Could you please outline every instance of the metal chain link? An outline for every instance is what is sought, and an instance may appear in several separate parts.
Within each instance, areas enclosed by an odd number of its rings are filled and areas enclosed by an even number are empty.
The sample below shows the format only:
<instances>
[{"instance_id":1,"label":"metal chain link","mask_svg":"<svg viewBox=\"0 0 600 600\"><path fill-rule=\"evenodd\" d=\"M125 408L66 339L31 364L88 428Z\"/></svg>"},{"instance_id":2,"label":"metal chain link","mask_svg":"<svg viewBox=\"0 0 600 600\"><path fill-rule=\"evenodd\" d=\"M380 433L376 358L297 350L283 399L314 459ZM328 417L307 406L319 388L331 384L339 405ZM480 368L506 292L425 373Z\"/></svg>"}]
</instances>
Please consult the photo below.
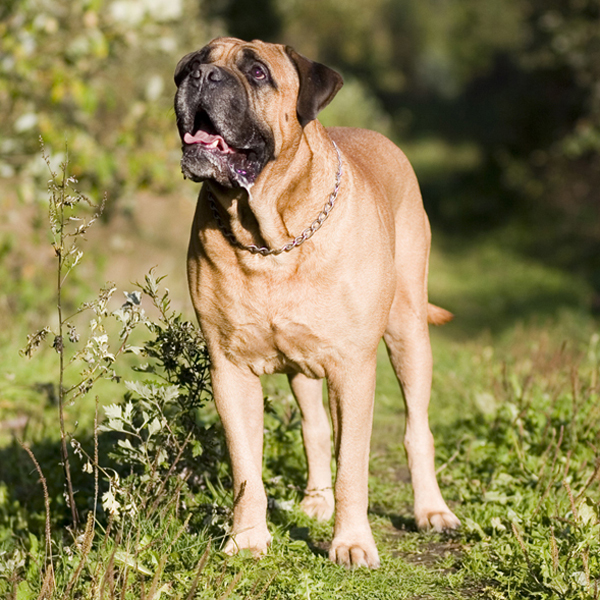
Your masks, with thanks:
<instances>
[{"instance_id":1,"label":"metal chain link","mask_svg":"<svg viewBox=\"0 0 600 600\"><path fill-rule=\"evenodd\" d=\"M209 204L218 226L225 238L234 246L247 251L253 254L259 254L263 256L274 255L278 255L284 252L288 252L299 246L314 235L327 219L333 208L338 194L342 176L342 162L340 153L337 145L333 142L336 152L338 160L338 170L336 174L336 179L335 186L328 200L323 209L312 223L297 236L279 249L271 249L265 246L257 246L253 244L245 245L240 243L229 228L224 222L217 208L215 198L209 189L208 194Z\"/></svg>"}]
</instances>

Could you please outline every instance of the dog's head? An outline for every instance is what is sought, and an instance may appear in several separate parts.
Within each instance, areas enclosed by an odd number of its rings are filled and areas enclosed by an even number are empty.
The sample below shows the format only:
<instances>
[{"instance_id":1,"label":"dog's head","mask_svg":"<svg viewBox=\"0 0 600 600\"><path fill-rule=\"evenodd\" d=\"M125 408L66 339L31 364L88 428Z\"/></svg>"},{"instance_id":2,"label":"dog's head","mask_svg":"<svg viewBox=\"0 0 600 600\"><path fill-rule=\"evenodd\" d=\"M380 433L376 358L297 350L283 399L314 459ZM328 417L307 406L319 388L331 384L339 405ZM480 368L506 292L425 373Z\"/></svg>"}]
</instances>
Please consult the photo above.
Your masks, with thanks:
<instances>
[{"instance_id":1,"label":"dog's head","mask_svg":"<svg viewBox=\"0 0 600 600\"><path fill-rule=\"evenodd\" d=\"M296 143L304 128L331 101L342 85L342 77L330 68L305 58L289 47L256 41L249 43L233 38L217 38L200 50L188 54L179 61L175 74L176 85L175 108L178 129L183 143L182 171L185 176L195 181L213 180L226 187L251 186L268 162L277 158L283 149Z\"/></svg>"}]
</instances>

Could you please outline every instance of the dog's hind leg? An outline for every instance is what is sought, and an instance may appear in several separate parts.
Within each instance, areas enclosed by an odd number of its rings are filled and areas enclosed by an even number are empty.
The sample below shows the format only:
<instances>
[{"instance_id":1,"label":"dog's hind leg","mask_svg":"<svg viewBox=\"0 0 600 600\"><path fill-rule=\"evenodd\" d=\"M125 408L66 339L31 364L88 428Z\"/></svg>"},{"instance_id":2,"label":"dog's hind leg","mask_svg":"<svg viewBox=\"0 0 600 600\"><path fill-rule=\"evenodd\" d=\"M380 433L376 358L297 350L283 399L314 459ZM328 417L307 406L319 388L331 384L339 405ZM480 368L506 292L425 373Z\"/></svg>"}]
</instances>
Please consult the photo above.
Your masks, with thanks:
<instances>
[{"instance_id":1,"label":"dog's hind leg","mask_svg":"<svg viewBox=\"0 0 600 600\"><path fill-rule=\"evenodd\" d=\"M306 514L321 521L330 519L334 510L334 498L332 486L331 461L331 431L326 411L323 405L322 380L310 379L299 373L289 376L290 386L301 410L302 418L302 431L308 467L308 480L304 498L300 504Z\"/></svg>"},{"instance_id":2,"label":"dog's hind leg","mask_svg":"<svg viewBox=\"0 0 600 600\"><path fill-rule=\"evenodd\" d=\"M428 421L428 415L432 378L432 359L428 325L428 298L427 290L428 263L431 235L428 221L423 209L415 179L413 190L396 209L396 238L395 251L396 273L396 290L384 336L391 362L403 392L406 409L406 420L404 441L414 493L414 509L417 526L422 529L446 530L458 527L460 522L447 506L442 497L436 478L434 462L434 443Z\"/></svg>"},{"instance_id":3,"label":"dog's hind leg","mask_svg":"<svg viewBox=\"0 0 600 600\"><path fill-rule=\"evenodd\" d=\"M442 497L436 478L434 462L434 444L433 437L429 428L428 415L432 376L432 360L427 321L427 302L425 297L418 302L399 291L392 306L389 323L384 336L390 358L403 392L406 409L406 421L404 443L407 454L414 494L414 509L417 526L421 529L432 529L440 531L458 528L460 522L447 506Z\"/></svg>"}]
</instances>

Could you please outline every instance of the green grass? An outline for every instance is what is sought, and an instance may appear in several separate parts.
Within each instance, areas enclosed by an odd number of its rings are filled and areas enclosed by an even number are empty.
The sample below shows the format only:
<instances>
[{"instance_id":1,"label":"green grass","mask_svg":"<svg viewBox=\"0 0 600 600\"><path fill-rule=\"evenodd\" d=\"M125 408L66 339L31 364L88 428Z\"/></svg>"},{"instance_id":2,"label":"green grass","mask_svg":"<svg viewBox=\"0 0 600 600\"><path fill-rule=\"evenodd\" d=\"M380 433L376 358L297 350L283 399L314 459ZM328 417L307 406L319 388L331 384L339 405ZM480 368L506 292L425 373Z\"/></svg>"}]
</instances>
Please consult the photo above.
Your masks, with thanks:
<instances>
[{"instance_id":1,"label":"green grass","mask_svg":"<svg viewBox=\"0 0 600 600\"><path fill-rule=\"evenodd\" d=\"M492 239L467 246L439 239L432 256L430 299L456 312L455 322L432 331L435 370L430 415L443 494L464 524L459 534L447 536L417 532L412 514L412 495L402 443L405 409L383 346L380 355L370 474L370 519L383 563L379 571L346 571L329 562L326 555L333 525L312 522L298 509L305 468L298 414L283 376L265 378L267 403L264 478L271 505L269 520L274 540L268 556L259 561L245 554L229 558L221 553L232 506L228 468L222 461L184 488L160 466L157 474L168 482L155 509L150 501L152 487L144 487L145 465L114 457L116 440L109 432L100 436L100 465L116 467L131 505L118 521L100 510L93 535L67 529L69 512L64 503L56 406L50 393L57 380L57 354L50 348L28 361L17 354L36 307L34 290L3 280L3 294L26 295L25 313L16 312L0 339L0 422L7 425L0 432L0 597L23 600L40 598L43 574L48 572L44 535L44 497L32 461L12 437L23 437L32 449L48 482L55 586L52 598L188 598L200 598L337 599L598 598L600 540L598 475L600 422L599 375L600 350L595 321L585 312L590 292L586 284L574 276L522 259ZM94 395L66 408L67 427L90 454L93 450ZM74 483L82 513L94 507L93 475L81 472L86 461L73 457ZM94 389L102 406L122 401L124 382L113 381ZM127 360L116 369L124 379L140 381L145 375L133 372ZM210 404L197 416L205 425L217 420ZM108 478L101 475L100 495L108 490ZM26 428L14 423L25 416L30 420Z\"/></svg>"}]
</instances>

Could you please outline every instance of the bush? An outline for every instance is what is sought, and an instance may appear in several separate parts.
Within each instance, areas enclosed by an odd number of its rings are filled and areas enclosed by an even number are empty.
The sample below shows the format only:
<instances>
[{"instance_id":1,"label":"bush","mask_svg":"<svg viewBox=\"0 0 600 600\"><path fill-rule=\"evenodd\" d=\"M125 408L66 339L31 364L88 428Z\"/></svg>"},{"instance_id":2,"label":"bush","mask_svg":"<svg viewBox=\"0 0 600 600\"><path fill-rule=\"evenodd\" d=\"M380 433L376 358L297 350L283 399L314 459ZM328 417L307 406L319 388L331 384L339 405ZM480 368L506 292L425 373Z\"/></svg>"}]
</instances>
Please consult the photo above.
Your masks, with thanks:
<instances>
[{"instance_id":1,"label":"bush","mask_svg":"<svg viewBox=\"0 0 600 600\"><path fill-rule=\"evenodd\" d=\"M77 3L67 0L26 0L6 3L0 9L0 36L2 47L0 66L0 178L16 176L23 194L30 194L31 181L43 175L37 152L37 140L41 134L59 162L67 139L73 159L73 171L87 191L96 194L105 189L112 198L148 185L163 191L172 187L179 159L179 141L172 119L167 118L172 106L174 66L181 55L208 40L209 35L198 16L199 3L188 0L134 2L130 0L85 0Z\"/></svg>"}]
</instances>

